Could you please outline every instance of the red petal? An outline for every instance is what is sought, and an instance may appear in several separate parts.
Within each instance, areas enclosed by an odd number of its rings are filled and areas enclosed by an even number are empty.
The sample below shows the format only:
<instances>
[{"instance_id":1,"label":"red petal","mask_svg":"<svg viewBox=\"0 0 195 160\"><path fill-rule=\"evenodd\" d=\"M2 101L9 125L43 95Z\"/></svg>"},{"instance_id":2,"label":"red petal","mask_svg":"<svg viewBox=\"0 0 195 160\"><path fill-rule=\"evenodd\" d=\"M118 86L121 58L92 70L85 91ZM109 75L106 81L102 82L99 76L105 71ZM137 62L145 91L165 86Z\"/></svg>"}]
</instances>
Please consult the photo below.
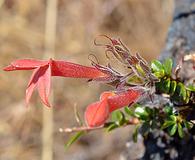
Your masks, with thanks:
<instances>
[{"instance_id":1,"label":"red petal","mask_svg":"<svg viewBox=\"0 0 195 160\"><path fill-rule=\"evenodd\" d=\"M47 66L41 67L40 70L41 76L39 77L38 84L38 91L41 99L44 104L49 107L51 106L48 100L49 95L51 86L51 66L49 65Z\"/></svg>"},{"instance_id":2,"label":"red petal","mask_svg":"<svg viewBox=\"0 0 195 160\"><path fill-rule=\"evenodd\" d=\"M35 70L32 75L29 82L28 86L26 90L26 105L28 105L31 97L34 90L37 86L38 78L39 80L40 67L36 69Z\"/></svg>"},{"instance_id":3,"label":"red petal","mask_svg":"<svg viewBox=\"0 0 195 160\"><path fill-rule=\"evenodd\" d=\"M4 71L11 71L16 70L16 67L12 66L13 65L9 65L3 68Z\"/></svg>"},{"instance_id":4,"label":"red petal","mask_svg":"<svg viewBox=\"0 0 195 160\"><path fill-rule=\"evenodd\" d=\"M104 100L100 102L96 102L89 105L86 110L85 115L85 119L87 123L90 127L96 127L104 124L107 119L109 115L109 111L107 103L107 99Z\"/></svg>"},{"instance_id":5,"label":"red petal","mask_svg":"<svg viewBox=\"0 0 195 160\"><path fill-rule=\"evenodd\" d=\"M35 60L31 59L20 59L22 60L17 60L12 62L11 65L8 66L3 69L6 71L21 70L29 70L34 69L38 67L43 66L49 63L48 62L48 61Z\"/></svg>"},{"instance_id":6,"label":"red petal","mask_svg":"<svg viewBox=\"0 0 195 160\"><path fill-rule=\"evenodd\" d=\"M52 64L52 76L72 77L77 78L87 78L91 79L98 78L103 78L108 77L110 76L100 71L94 67L90 67L77 64L69 62L63 61L54 61L53 59Z\"/></svg>"},{"instance_id":7,"label":"red petal","mask_svg":"<svg viewBox=\"0 0 195 160\"><path fill-rule=\"evenodd\" d=\"M108 97L109 112L111 112L115 110L130 104L134 102L141 96L141 92L136 90L129 90L118 94L117 95Z\"/></svg>"}]
</instances>

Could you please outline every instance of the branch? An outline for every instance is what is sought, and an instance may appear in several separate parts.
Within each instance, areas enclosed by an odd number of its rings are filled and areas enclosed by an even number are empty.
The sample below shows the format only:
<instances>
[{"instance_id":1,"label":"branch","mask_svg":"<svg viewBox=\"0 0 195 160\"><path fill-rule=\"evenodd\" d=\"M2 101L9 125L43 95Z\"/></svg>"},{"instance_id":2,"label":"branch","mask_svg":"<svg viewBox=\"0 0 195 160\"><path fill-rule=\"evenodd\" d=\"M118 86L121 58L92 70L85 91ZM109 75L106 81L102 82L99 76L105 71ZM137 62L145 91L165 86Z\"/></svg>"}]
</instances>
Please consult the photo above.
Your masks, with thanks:
<instances>
[{"instance_id":1,"label":"branch","mask_svg":"<svg viewBox=\"0 0 195 160\"><path fill-rule=\"evenodd\" d=\"M89 132L92 131L102 129L107 127L107 122L106 124L96 127L83 126L79 127L67 128L62 129L64 128L59 128L59 132L63 133L61 132L69 133L83 131ZM122 127L126 127L126 126L139 124L140 122L137 118L133 118L129 120L130 121L121 126Z\"/></svg>"}]
</instances>

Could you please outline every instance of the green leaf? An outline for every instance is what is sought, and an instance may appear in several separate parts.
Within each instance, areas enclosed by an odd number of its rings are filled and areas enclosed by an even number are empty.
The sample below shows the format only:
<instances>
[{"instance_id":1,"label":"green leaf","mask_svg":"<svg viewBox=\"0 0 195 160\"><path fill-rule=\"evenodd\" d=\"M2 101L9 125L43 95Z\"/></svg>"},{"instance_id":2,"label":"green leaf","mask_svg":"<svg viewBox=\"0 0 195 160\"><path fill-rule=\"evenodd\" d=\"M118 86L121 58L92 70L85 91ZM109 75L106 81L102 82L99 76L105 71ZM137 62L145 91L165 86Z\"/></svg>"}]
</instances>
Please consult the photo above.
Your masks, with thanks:
<instances>
[{"instance_id":1,"label":"green leaf","mask_svg":"<svg viewBox=\"0 0 195 160\"><path fill-rule=\"evenodd\" d=\"M168 79L163 79L162 82L162 88L163 92L168 94L170 90L170 82L171 84L170 78L166 78Z\"/></svg>"},{"instance_id":2,"label":"green leaf","mask_svg":"<svg viewBox=\"0 0 195 160\"><path fill-rule=\"evenodd\" d=\"M172 136L176 133L177 129L177 124L175 124L169 127L169 132L170 136Z\"/></svg>"},{"instance_id":3,"label":"green leaf","mask_svg":"<svg viewBox=\"0 0 195 160\"><path fill-rule=\"evenodd\" d=\"M140 74L141 75L144 77L146 74L140 65L136 65L136 68L137 70Z\"/></svg>"},{"instance_id":4,"label":"green leaf","mask_svg":"<svg viewBox=\"0 0 195 160\"><path fill-rule=\"evenodd\" d=\"M172 82L171 80L170 89L170 95L173 95L176 89L177 83L177 82L173 80Z\"/></svg>"},{"instance_id":5,"label":"green leaf","mask_svg":"<svg viewBox=\"0 0 195 160\"><path fill-rule=\"evenodd\" d=\"M149 115L145 109L146 108L140 107L136 107L136 108L134 112L136 117L140 118L140 119L144 120L148 119Z\"/></svg>"},{"instance_id":6,"label":"green leaf","mask_svg":"<svg viewBox=\"0 0 195 160\"><path fill-rule=\"evenodd\" d=\"M178 123L178 133L180 138L183 138L184 136L184 132L182 127L180 123Z\"/></svg>"},{"instance_id":7,"label":"green leaf","mask_svg":"<svg viewBox=\"0 0 195 160\"><path fill-rule=\"evenodd\" d=\"M162 126L161 128L164 129L171 126L175 124L175 122L173 121L165 121Z\"/></svg>"},{"instance_id":8,"label":"green leaf","mask_svg":"<svg viewBox=\"0 0 195 160\"><path fill-rule=\"evenodd\" d=\"M125 117L124 113L118 110L113 112L112 111L112 116L111 117L112 121L116 122L118 125L121 125L125 123Z\"/></svg>"},{"instance_id":9,"label":"green leaf","mask_svg":"<svg viewBox=\"0 0 195 160\"><path fill-rule=\"evenodd\" d=\"M163 109L164 112L169 115L173 114L173 107L169 106L165 106Z\"/></svg>"},{"instance_id":10,"label":"green leaf","mask_svg":"<svg viewBox=\"0 0 195 160\"><path fill-rule=\"evenodd\" d=\"M161 70L157 72L154 72L154 74L157 78L161 78L165 76L165 71L163 70Z\"/></svg>"},{"instance_id":11,"label":"green leaf","mask_svg":"<svg viewBox=\"0 0 195 160\"><path fill-rule=\"evenodd\" d=\"M195 85L191 84L192 85L188 85L186 88L187 90L195 92Z\"/></svg>"},{"instance_id":12,"label":"green leaf","mask_svg":"<svg viewBox=\"0 0 195 160\"><path fill-rule=\"evenodd\" d=\"M136 125L136 126L133 132L133 141L136 142L137 142L138 132L140 125Z\"/></svg>"},{"instance_id":13,"label":"green leaf","mask_svg":"<svg viewBox=\"0 0 195 160\"><path fill-rule=\"evenodd\" d=\"M172 97L171 95L171 100L176 104L182 104L180 105L185 104L186 104L186 101L188 97L187 96L187 91L183 83L179 82L177 85L176 89L173 95Z\"/></svg>"},{"instance_id":14,"label":"green leaf","mask_svg":"<svg viewBox=\"0 0 195 160\"><path fill-rule=\"evenodd\" d=\"M157 93L167 93L168 94L170 90L170 86L171 82L170 78L165 78L167 77L163 78L162 77L161 81L156 83L156 89Z\"/></svg>"},{"instance_id":15,"label":"green leaf","mask_svg":"<svg viewBox=\"0 0 195 160\"><path fill-rule=\"evenodd\" d=\"M149 114L147 115L152 115L153 113L153 109L152 109L149 107L145 107L145 111Z\"/></svg>"},{"instance_id":16,"label":"green leaf","mask_svg":"<svg viewBox=\"0 0 195 160\"><path fill-rule=\"evenodd\" d=\"M191 91L187 90L186 91L186 95L185 104L189 103L190 99L190 95Z\"/></svg>"},{"instance_id":17,"label":"green leaf","mask_svg":"<svg viewBox=\"0 0 195 160\"><path fill-rule=\"evenodd\" d=\"M130 116L134 116L134 111L133 113L132 109L130 109L127 105L124 109L125 113L126 113Z\"/></svg>"},{"instance_id":18,"label":"green leaf","mask_svg":"<svg viewBox=\"0 0 195 160\"><path fill-rule=\"evenodd\" d=\"M66 150L76 141L83 135L86 133L84 131L80 131L78 132L69 139L69 140L65 145L65 150Z\"/></svg>"},{"instance_id":19,"label":"green leaf","mask_svg":"<svg viewBox=\"0 0 195 160\"><path fill-rule=\"evenodd\" d=\"M173 62L172 59L169 58L165 60L163 64L164 66L165 74L169 76L171 75L172 71Z\"/></svg>"},{"instance_id":20,"label":"green leaf","mask_svg":"<svg viewBox=\"0 0 195 160\"><path fill-rule=\"evenodd\" d=\"M136 75L135 75L131 77L126 80L127 84L143 84L144 83L142 79Z\"/></svg>"},{"instance_id":21,"label":"green leaf","mask_svg":"<svg viewBox=\"0 0 195 160\"><path fill-rule=\"evenodd\" d=\"M153 60L151 63L151 65L152 71L157 72L162 71L160 70L164 70L164 68L160 61L156 60Z\"/></svg>"},{"instance_id":22,"label":"green leaf","mask_svg":"<svg viewBox=\"0 0 195 160\"><path fill-rule=\"evenodd\" d=\"M169 117L171 121L175 122L176 124L177 120L177 117L174 115L170 115Z\"/></svg>"},{"instance_id":23,"label":"green leaf","mask_svg":"<svg viewBox=\"0 0 195 160\"><path fill-rule=\"evenodd\" d=\"M109 132L119 127L119 125L115 123L113 123L109 125L106 130L108 131L106 132Z\"/></svg>"},{"instance_id":24,"label":"green leaf","mask_svg":"<svg viewBox=\"0 0 195 160\"><path fill-rule=\"evenodd\" d=\"M182 99L185 100L187 95L186 90L184 84L180 83L178 84L180 87L180 94L179 95L184 98Z\"/></svg>"}]
</instances>

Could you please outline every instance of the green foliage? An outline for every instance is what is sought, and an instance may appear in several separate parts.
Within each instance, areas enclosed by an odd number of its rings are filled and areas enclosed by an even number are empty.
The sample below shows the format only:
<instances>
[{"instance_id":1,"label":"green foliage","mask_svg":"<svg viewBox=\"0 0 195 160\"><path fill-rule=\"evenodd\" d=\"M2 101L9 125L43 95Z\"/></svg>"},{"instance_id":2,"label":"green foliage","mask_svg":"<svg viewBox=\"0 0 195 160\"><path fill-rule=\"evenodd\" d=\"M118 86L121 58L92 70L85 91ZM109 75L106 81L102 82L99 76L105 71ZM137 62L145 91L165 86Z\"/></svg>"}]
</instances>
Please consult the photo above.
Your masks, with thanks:
<instances>
[{"instance_id":1,"label":"green foliage","mask_svg":"<svg viewBox=\"0 0 195 160\"><path fill-rule=\"evenodd\" d=\"M191 84L186 87L187 90L195 92L195 85Z\"/></svg>"},{"instance_id":2,"label":"green foliage","mask_svg":"<svg viewBox=\"0 0 195 160\"><path fill-rule=\"evenodd\" d=\"M124 124L125 120L125 116L124 113L118 110L116 112L115 110L112 114L112 121L116 122L116 124L120 125Z\"/></svg>"},{"instance_id":3,"label":"green foliage","mask_svg":"<svg viewBox=\"0 0 195 160\"><path fill-rule=\"evenodd\" d=\"M176 133L177 129L177 124L175 124L173 125L168 128L168 132L170 135L171 136L172 136Z\"/></svg>"},{"instance_id":4,"label":"green foliage","mask_svg":"<svg viewBox=\"0 0 195 160\"><path fill-rule=\"evenodd\" d=\"M66 150L76 141L82 136L85 134L85 131L80 131L78 132L69 139L69 140L65 145L65 150Z\"/></svg>"},{"instance_id":5,"label":"green foliage","mask_svg":"<svg viewBox=\"0 0 195 160\"><path fill-rule=\"evenodd\" d=\"M126 114L130 116L134 116L134 111L131 109L134 107L130 107L132 108L126 106L125 108L124 106L124 110Z\"/></svg>"},{"instance_id":6,"label":"green foliage","mask_svg":"<svg viewBox=\"0 0 195 160\"><path fill-rule=\"evenodd\" d=\"M153 72L156 77L161 78L165 76L165 71L163 66L160 61L156 60L153 60L151 63L151 68Z\"/></svg>"},{"instance_id":7,"label":"green foliage","mask_svg":"<svg viewBox=\"0 0 195 160\"><path fill-rule=\"evenodd\" d=\"M135 113L134 113L136 117L142 120L147 120L149 117L149 115L145 108L141 107L142 106L137 106L135 110Z\"/></svg>"},{"instance_id":8,"label":"green foliage","mask_svg":"<svg viewBox=\"0 0 195 160\"><path fill-rule=\"evenodd\" d=\"M156 77L161 78L165 76L171 76L172 72L173 63L172 59L169 58L165 60L163 64L159 61L157 60L153 60L151 63L151 67L152 71L155 75L159 75Z\"/></svg>"},{"instance_id":9,"label":"green foliage","mask_svg":"<svg viewBox=\"0 0 195 160\"><path fill-rule=\"evenodd\" d=\"M189 131L193 126L193 124L192 123L187 121L180 116L178 115L174 115L173 111L172 114L168 108L164 110L166 114L167 113L169 113L165 116L167 116L161 128L162 129L166 131L167 129L167 133L168 132L170 136L174 136L177 132L180 138L183 138L185 134L184 129L188 130ZM168 112L166 111L169 110Z\"/></svg>"},{"instance_id":10,"label":"green foliage","mask_svg":"<svg viewBox=\"0 0 195 160\"><path fill-rule=\"evenodd\" d=\"M174 114L173 113L173 107L172 107L168 105L164 107L163 110L165 113L165 114L170 115Z\"/></svg>"},{"instance_id":11,"label":"green foliage","mask_svg":"<svg viewBox=\"0 0 195 160\"><path fill-rule=\"evenodd\" d=\"M157 60L153 60L151 63L151 67L153 71L154 72L158 72L162 70L164 70L164 68L161 62Z\"/></svg>"},{"instance_id":12,"label":"green foliage","mask_svg":"<svg viewBox=\"0 0 195 160\"><path fill-rule=\"evenodd\" d=\"M128 124L128 122L127 118L126 118L124 113L122 111L118 110L113 112L112 113L111 118L111 122L107 123L106 123L105 127L108 132L112 131L113 130L126 124L127 122Z\"/></svg>"},{"instance_id":13,"label":"green foliage","mask_svg":"<svg viewBox=\"0 0 195 160\"><path fill-rule=\"evenodd\" d=\"M183 138L184 137L184 133L182 125L179 123L178 124L178 133L180 138Z\"/></svg>"},{"instance_id":14,"label":"green foliage","mask_svg":"<svg viewBox=\"0 0 195 160\"><path fill-rule=\"evenodd\" d=\"M165 60L163 64L165 72L165 75L171 76L172 71L173 63L172 59L169 58Z\"/></svg>"},{"instance_id":15,"label":"green foliage","mask_svg":"<svg viewBox=\"0 0 195 160\"><path fill-rule=\"evenodd\" d=\"M162 63L160 61L156 60L152 61L151 63L151 67L153 74L157 76L159 79L159 83L158 81L155 85L156 87L156 91L158 94L162 94L162 93L170 95L170 99L174 104L179 105L184 105L190 103L190 98L191 92L195 92L195 86L193 85L189 85L187 88L184 84L184 83L177 79L174 79L172 76L172 71L173 63L171 59L169 58Z\"/></svg>"}]
</instances>

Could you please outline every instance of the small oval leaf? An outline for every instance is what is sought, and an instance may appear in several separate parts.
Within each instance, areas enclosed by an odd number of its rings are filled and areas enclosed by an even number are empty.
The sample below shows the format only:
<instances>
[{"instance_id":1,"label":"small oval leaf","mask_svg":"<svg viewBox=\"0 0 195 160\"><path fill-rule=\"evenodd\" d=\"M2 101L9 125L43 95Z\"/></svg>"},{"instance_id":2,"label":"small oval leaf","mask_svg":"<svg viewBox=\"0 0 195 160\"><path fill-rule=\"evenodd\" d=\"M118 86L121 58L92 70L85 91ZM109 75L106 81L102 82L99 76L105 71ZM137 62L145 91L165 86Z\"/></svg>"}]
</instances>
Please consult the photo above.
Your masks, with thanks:
<instances>
[{"instance_id":1,"label":"small oval leaf","mask_svg":"<svg viewBox=\"0 0 195 160\"><path fill-rule=\"evenodd\" d=\"M172 59L169 58L165 60L163 64L164 66L165 74L169 76L171 75L172 71L173 62Z\"/></svg>"},{"instance_id":2,"label":"small oval leaf","mask_svg":"<svg viewBox=\"0 0 195 160\"><path fill-rule=\"evenodd\" d=\"M157 72L161 71L159 70L164 70L164 68L161 62L157 60L153 60L151 63L151 65L152 71Z\"/></svg>"},{"instance_id":3,"label":"small oval leaf","mask_svg":"<svg viewBox=\"0 0 195 160\"><path fill-rule=\"evenodd\" d=\"M180 123L178 123L178 133L180 138L183 138L184 136L184 132L182 127Z\"/></svg>"}]
</instances>

